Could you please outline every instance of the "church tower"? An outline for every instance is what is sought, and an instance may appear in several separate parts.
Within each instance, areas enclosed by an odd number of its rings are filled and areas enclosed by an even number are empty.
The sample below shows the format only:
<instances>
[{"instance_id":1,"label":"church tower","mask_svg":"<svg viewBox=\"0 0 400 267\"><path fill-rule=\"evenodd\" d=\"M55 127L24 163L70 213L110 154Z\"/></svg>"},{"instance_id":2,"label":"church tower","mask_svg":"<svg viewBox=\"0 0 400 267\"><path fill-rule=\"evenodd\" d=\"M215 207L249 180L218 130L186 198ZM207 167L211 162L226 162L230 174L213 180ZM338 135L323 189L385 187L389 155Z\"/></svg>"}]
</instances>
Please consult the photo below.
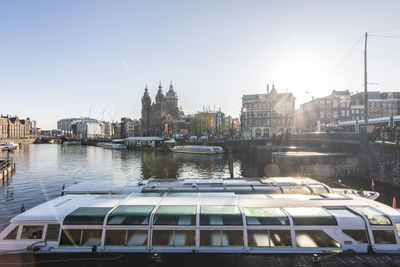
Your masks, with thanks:
<instances>
[{"instance_id":1,"label":"church tower","mask_svg":"<svg viewBox=\"0 0 400 267\"><path fill-rule=\"evenodd\" d=\"M162 89L161 83L160 81L159 88L159 89L156 96L156 104L160 104L164 103L165 97L164 99L164 95Z\"/></svg>"},{"instance_id":2,"label":"church tower","mask_svg":"<svg viewBox=\"0 0 400 267\"><path fill-rule=\"evenodd\" d=\"M165 128L166 120L166 115L165 98L162 89L161 83L160 81L158 92L157 92L155 104L152 105L152 115L154 116L152 122L152 133L156 136L161 136L163 133Z\"/></svg>"},{"instance_id":3,"label":"church tower","mask_svg":"<svg viewBox=\"0 0 400 267\"><path fill-rule=\"evenodd\" d=\"M172 80L169 89L168 93L167 91L165 98L166 106L166 111L168 115L175 119L178 119L179 114L178 103L178 97L176 92L174 91L172 82Z\"/></svg>"},{"instance_id":4,"label":"church tower","mask_svg":"<svg viewBox=\"0 0 400 267\"><path fill-rule=\"evenodd\" d=\"M144 94L142 98L142 135L145 136L149 135L150 131L150 127L151 107L151 99L149 95L147 85L146 85Z\"/></svg>"}]
</instances>

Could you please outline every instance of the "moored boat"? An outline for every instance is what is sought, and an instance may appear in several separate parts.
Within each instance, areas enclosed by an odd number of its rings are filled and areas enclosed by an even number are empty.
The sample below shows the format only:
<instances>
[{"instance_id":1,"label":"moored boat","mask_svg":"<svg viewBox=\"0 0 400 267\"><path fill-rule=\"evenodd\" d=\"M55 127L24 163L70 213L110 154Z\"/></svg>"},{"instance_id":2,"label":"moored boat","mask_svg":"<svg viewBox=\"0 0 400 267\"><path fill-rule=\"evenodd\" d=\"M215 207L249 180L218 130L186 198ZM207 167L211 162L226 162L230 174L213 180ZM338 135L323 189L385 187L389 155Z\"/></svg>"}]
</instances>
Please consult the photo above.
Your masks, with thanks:
<instances>
[{"instance_id":1,"label":"moored boat","mask_svg":"<svg viewBox=\"0 0 400 267\"><path fill-rule=\"evenodd\" d=\"M187 145L183 146L175 146L169 150L171 150L171 152L178 153L196 154L209 155L214 155L218 153L213 147L209 146L206 146Z\"/></svg>"},{"instance_id":2,"label":"moored boat","mask_svg":"<svg viewBox=\"0 0 400 267\"><path fill-rule=\"evenodd\" d=\"M388 206L359 196L330 193L303 195L299 194L238 194L231 192L158 192L139 192L126 195L66 195L41 204L14 217L9 225L0 235L0 253L22 253L28 249L36 253L52 254L57 253L85 253L89 252L106 253L167 253L199 253L286 254L290 253L305 254L326 253L330 251L353 253L365 253L373 251L377 253L397 253L400 249L399 241L400 212Z\"/></svg>"},{"instance_id":3,"label":"moored boat","mask_svg":"<svg viewBox=\"0 0 400 267\"><path fill-rule=\"evenodd\" d=\"M122 149L126 149L128 147L124 144L110 143L105 143L101 146L107 149L114 149L118 150Z\"/></svg>"},{"instance_id":4,"label":"moored boat","mask_svg":"<svg viewBox=\"0 0 400 267\"><path fill-rule=\"evenodd\" d=\"M11 143L9 144L0 145L0 151L7 151L14 150L18 149L19 145L20 144Z\"/></svg>"}]
</instances>

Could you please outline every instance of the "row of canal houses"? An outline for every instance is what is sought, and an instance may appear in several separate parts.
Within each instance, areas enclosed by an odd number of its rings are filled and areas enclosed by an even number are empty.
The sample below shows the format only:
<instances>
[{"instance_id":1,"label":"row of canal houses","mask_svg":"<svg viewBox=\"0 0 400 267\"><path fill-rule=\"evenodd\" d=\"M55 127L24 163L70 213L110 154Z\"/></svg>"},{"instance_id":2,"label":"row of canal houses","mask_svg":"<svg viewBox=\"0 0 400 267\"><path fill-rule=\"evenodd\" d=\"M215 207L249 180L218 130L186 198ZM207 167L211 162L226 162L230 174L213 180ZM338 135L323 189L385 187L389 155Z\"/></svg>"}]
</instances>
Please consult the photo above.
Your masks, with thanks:
<instances>
[{"instance_id":1,"label":"row of canal houses","mask_svg":"<svg viewBox=\"0 0 400 267\"><path fill-rule=\"evenodd\" d=\"M16 116L13 117L8 115L4 116L5 115L1 115L0 120L0 139L8 139L29 138L30 136L30 118L24 119L20 119Z\"/></svg>"}]
</instances>

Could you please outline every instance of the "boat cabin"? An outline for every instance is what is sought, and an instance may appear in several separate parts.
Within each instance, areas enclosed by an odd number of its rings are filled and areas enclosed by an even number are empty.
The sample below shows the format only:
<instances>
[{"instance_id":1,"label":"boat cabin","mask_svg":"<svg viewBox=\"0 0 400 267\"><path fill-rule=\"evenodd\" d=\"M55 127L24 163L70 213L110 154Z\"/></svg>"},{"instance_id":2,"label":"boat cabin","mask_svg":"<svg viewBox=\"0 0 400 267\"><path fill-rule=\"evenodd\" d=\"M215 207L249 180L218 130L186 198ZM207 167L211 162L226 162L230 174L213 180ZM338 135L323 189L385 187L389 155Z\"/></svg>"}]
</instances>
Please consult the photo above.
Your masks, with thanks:
<instances>
[{"instance_id":1,"label":"boat cabin","mask_svg":"<svg viewBox=\"0 0 400 267\"><path fill-rule=\"evenodd\" d=\"M362 197L328 193L317 195L281 194L237 194L230 192L212 192L194 193L190 192L144 193L139 192L128 195L66 195L39 205L13 218L10 225L0 234L0 251L22 250L33 244L40 244L40 252L50 253L63 252L157 252L240 253L322 253L332 251L340 252L347 251L364 253L370 251L385 253L399 253L400 212L385 205Z\"/></svg>"}]
</instances>

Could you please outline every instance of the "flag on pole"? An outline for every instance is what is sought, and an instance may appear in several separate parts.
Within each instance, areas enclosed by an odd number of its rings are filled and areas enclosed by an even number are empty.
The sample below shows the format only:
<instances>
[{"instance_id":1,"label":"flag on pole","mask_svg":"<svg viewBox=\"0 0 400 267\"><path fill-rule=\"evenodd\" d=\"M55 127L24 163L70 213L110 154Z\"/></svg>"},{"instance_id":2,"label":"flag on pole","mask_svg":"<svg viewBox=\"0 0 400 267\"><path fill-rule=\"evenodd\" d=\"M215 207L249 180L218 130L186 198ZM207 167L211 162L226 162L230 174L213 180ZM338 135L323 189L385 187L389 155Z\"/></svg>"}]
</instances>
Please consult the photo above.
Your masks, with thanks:
<instances>
[{"instance_id":1,"label":"flag on pole","mask_svg":"<svg viewBox=\"0 0 400 267\"><path fill-rule=\"evenodd\" d=\"M393 201L392 206L395 210L396 208L396 201L395 197L393 197Z\"/></svg>"},{"instance_id":2,"label":"flag on pole","mask_svg":"<svg viewBox=\"0 0 400 267\"><path fill-rule=\"evenodd\" d=\"M168 130L168 124L166 122L165 127L165 131L167 134Z\"/></svg>"},{"instance_id":3,"label":"flag on pole","mask_svg":"<svg viewBox=\"0 0 400 267\"><path fill-rule=\"evenodd\" d=\"M371 183L372 190L374 190L375 192L374 185L375 187L374 181L372 178Z\"/></svg>"}]
</instances>

